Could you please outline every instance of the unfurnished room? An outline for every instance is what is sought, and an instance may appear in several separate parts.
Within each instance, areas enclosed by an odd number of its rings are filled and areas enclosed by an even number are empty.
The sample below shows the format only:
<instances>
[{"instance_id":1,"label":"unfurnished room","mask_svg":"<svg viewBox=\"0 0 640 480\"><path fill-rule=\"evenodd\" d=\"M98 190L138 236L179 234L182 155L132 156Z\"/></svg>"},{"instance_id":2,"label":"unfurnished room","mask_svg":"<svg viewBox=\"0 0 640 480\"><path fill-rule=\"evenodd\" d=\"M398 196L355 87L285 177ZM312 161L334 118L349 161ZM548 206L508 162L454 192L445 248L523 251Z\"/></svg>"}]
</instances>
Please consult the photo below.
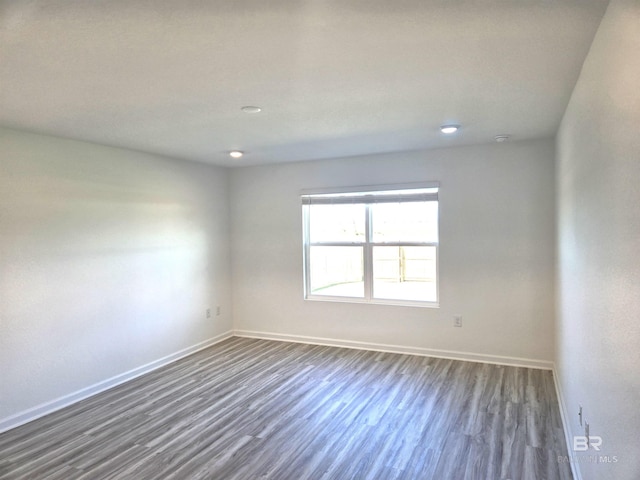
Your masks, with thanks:
<instances>
[{"instance_id":1,"label":"unfurnished room","mask_svg":"<svg viewBox=\"0 0 640 480\"><path fill-rule=\"evenodd\" d=\"M0 0L0 480L254 480L638 480L640 474L640 0L210 0Z\"/></svg>"}]
</instances>

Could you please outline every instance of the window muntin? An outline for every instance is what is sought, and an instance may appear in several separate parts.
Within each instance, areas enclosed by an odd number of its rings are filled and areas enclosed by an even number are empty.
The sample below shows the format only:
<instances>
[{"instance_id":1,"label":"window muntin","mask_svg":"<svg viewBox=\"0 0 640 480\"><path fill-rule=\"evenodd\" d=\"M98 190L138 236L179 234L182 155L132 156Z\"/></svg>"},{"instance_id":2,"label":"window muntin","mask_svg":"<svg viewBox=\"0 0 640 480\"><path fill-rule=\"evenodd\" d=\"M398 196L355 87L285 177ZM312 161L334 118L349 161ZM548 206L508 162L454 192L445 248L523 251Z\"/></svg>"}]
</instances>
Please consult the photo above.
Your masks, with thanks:
<instances>
[{"instance_id":1,"label":"window muntin","mask_svg":"<svg viewBox=\"0 0 640 480\"><path fill-rule=\"evenodd\" d=\"M309 299L436 306L438 301L438 187L429 187L375 190L332 194L308 194L302 196L303 210L305 277L305 298Z\"/></svg>"}]
</instances>

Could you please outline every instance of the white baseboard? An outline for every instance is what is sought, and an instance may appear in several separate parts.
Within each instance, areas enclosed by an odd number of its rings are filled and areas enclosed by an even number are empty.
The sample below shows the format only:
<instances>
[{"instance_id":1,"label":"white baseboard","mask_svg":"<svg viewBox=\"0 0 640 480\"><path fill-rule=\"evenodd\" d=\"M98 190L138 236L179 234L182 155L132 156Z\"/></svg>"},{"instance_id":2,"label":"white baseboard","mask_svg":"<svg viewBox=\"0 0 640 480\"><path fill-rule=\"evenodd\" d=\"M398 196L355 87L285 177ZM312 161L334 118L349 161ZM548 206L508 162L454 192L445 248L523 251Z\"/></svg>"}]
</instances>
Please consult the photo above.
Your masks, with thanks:
<instances>
[{"instance_id":1,"label":"white baseboard","mask_svg":"<svg viewBox=\"0 0 640 480\"><path fill-rule=\"evenodd\" d=\"M568 412L560 384L558 373L554 364L553 373L553 377L558 400L559 407L563 430L565 437L565 442L567 447L568 455L571 456L573 452L572 432L570 428ZM570 464L572 474L574 480L582 480L579 462L571 461Z\"/></svg>"},{"instance_id":2,"label":"white baseboard","mask_svg":"<svg viewBox=\"0 0 640 480\"><path fill-rule=\"evenodd\" d=\"M87 398L102 392L169 364L229 338L233 336L233 332L229 331L144 365L105 380L54 400L29 409L7 418L0 420L0 433L7 431L56 411Z\"/></svg>"},{"instance_id":3,"label":"white baseboard","mask_svg":"<svg viewBox=\"0 0 640 480\"><path fill-rule=\"evenodd\" d=\"M138 377L234 336L300 343L333 346L347 348L416 355L503 365L554 370L553 362L531 359L425 348L354 341L327 338L242 330L229 331L154 361L59 398L34 407L4 419L0 419L0 433L4 432L39 418ZM565 436L568 435L564 405L557 380L557 376L554 371L554 379L558 393ZM582 479L574 473L576 480Z\"/></svg>"},{"instance_id":4,"label":"white baseboard","mask_svg":"<svg viewBox=\"0 0 640 480\"><path fill-rule=\"evenodd\" d=\"M264 332L241 330L235 330L233 335L241 337L255 338L271 340L349 348L385 352L407 354L476 362L549 370L553 370L553 362L541 360L483 354L405 346L373 343L336 339Z\"/></svg>"}]
</instances>

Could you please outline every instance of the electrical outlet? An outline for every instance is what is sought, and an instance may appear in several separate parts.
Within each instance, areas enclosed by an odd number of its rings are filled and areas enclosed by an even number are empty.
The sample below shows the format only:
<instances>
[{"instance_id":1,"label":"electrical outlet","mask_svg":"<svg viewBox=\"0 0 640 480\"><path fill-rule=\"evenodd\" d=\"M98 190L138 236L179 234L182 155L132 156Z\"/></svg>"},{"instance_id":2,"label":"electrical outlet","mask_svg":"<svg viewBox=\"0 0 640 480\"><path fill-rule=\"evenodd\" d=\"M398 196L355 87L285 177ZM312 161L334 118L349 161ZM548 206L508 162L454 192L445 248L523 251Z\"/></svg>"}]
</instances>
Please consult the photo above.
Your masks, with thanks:
<instances>
[{"instance_id":1,"label":"electrical outlet","mask_svg":"<svg viewBox=\"0 0 640 480\"><path fill-rule=\"evenodd\" d=\"M221 308L222 307L218 306L216 308L216 316L220 316L221 312Z\"/></svg>"},{"instance_id":2,"label":"electrical outlet","mask_svg":"<svg viewBox=\"0 0 640 480\"><path fill-rule=\"evenodd\" d=\"M210 318L211 316L211 310L212 309L208 308L206 310L206 318Z\"/></svg>"},{"instance_id":3,"label":"electrical outlet","mask_svg":"<svg viewBox=\"0 0 640 480\"><path fill-rule=\"evenodd\" d=\"M579 418L579 423L581 427L583 424L583 408L580 404L579 406L579 410L578 414Z\"/></svg>"},{"instance_id":4,"label":"electrical outlet","mask_svg":"<svg viewBox=\"0 0 640 480\"><path fill-rule=\"evenodd\" d=\"M454 327L462 327L462 316L460 315L455 315L454 318Z\"/></svg>"}]
</instances>

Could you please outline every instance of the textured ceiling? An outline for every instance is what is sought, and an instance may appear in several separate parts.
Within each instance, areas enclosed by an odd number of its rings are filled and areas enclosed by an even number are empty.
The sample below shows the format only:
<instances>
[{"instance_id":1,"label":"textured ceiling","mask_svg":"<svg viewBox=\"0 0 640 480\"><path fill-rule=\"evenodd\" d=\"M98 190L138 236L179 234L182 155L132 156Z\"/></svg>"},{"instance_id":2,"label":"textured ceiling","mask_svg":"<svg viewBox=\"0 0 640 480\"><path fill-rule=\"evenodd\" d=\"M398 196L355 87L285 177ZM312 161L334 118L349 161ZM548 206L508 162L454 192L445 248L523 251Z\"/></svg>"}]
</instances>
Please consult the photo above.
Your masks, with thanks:
<instances>
[{"instance_id":1,"label":"textured ceiling","mask_svg":"<svg viewBox=\"0 0 640 480\"><path fill-rule=\"evenodd\" d=\"M606 5L604 0L455 0L200 0L0 0L0 125L221 165L247 165L324 158L491 142L495 134L511 133L513 140L554 136ZM461 123L462 129L456 136L444 138L437 130L442 123ZM243 105L259 105L264 111L252 115L239 111ZM248 152L241 160L229 159L227 152L235 148Z\"/></svg>"}]
</instances>

